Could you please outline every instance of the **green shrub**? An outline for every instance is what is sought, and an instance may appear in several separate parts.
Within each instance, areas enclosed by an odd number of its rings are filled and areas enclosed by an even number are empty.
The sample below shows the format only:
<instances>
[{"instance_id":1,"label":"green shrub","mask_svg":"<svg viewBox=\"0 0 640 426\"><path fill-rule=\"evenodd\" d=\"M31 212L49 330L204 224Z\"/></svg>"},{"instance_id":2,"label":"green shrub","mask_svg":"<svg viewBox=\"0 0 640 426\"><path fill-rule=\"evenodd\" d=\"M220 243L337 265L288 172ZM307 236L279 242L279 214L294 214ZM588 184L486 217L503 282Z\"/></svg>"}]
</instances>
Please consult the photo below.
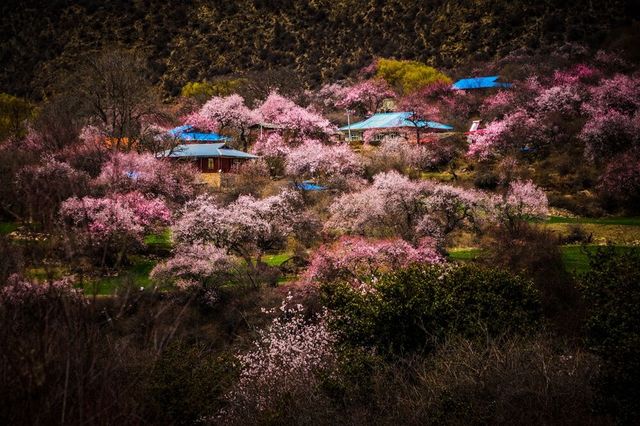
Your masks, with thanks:
<instances>
[{"instance_id":1,"label":"green shrub","mask_svg":"<svg viewBox=\"0 0 640 426\"><path fill-rule=\"evenodd\" d=\"M204 417L213 415L220 409L223 394L229 387L236 376L231 357L215 356L212 352L201 346L191 346L183 344L175 344L166 349L155 363L150 379L148 390L158 417L165 418L172 424L193 424Z\"/></svg>"},{"instance_id":2,"label":"green shrub","mask_svg":"<svg viewBox=\"0 0 640 426\"><path fill-rule=\"evenodd\" d=\"M581 287L587 308L588 317L586 327L587 347L604 360L603 373L599 384L602 395L603 409L618 416L626 422L634 423L640 420L640 267L640 253L636 251L619 252L610 246L599 250L590 256L590 271L582 277Z\"/></svg>"},{"instance_id":3,"label":"green shrub","mask_svg":"<svg viewBox=\"0 0 640 426\"><path fill-rule=\"evenodd\" d=\"M368 288L357 288L350 283L340 282L324 284L321 289L324 302L336 315L333 324L349 344L374 346L384 352L398 353L417 350L432 350L440 340L450 335L473 337L487 334L496 335L507 331L522 332L536 327L540 313L539 295L530 281L504 271L469 265L454 267L430 266L426 265L397 271L380 277Z\"/></svg>"}]
</instances>

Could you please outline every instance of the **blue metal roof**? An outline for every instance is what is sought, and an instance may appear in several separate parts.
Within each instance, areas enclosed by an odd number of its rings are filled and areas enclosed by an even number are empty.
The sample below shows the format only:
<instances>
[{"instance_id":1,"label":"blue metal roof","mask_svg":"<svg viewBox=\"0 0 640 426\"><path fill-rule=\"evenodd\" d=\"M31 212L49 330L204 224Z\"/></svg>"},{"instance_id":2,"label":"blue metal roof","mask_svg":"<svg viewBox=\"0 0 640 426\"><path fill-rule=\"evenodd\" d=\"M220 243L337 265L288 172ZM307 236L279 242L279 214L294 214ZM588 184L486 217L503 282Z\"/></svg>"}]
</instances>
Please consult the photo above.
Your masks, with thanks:
<instances>
[{"instance_id":1,"label":"blue metal roof","mask_svg":"<svg viewBox=\"0 0 640 426\"><path fill-rule=\"evenodd\" d=\"M382 129L387 128L410 127L422 127L440 130L453 130L453 127L448 125L432 121L421 121L414 123L408 119L413 114L410 112L395 112L391 113L379 113L374 115L363 121L351 124L350 126L345 126L340 128L341 131L356 130Z\"/></svg>"},{"instance_id":2,"label":"blue metal roof","mask_svg":"<svg viewBox=\"0 0 640 426\"><path fill-rule=\"evenodd\" d=\"M513 85L509 83L498 82L499 76L487 76L485 77L480 77L460 79L452 85L452 89L463 90L475 89L492 88L509 88Z\"/></svg>"},{"instance_id":3,"label":"blue metal roof","mask_svg":"<svg viewBox=\"0 0 640 426\"><path fill-rule=\"evenodd\" d=\"M316 184L311 181L304 181L296 184L296 188L301 190L308 191L322 191L327 189L326 187Z\"/></svg>"},{"instance_id":4,"label":"blue metal roof","mask_svg":"<svg viewBox=\"0 0 640 426\"><path fill-rule=\"evenodd\" d=\"M215 133L206 133L198 132L190 125L184 125L171 129L167 133L171 136L181 140L192 141L230 141L232 138Z\"/></svg>"},{"instance_id":5,"label":"blue metal roof","mask_svg":"<svg viewBox=\"0 0 640 426\"><path fill-rule=\"evenodd\" d=\"M164 151L162 155L174 158L186 158L209 157L222 157L227 158L250 159L258 158L257 156L237 150L226 147L224 143L205 143L203 144L187 144L178 146L172 150Z\"/></svg>"}]
</instances>

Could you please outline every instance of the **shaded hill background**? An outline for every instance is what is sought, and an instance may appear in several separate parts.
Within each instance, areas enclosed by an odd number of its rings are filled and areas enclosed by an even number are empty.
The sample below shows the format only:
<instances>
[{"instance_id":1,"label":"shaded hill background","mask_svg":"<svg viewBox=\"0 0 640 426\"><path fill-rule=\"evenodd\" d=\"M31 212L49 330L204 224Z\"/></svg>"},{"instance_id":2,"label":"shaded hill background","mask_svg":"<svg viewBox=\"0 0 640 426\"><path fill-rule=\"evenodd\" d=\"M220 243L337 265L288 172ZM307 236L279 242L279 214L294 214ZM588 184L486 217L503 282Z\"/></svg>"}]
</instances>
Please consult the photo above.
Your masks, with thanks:
<instances>
[{"instance_id":1,"label":"shaded hill background","mask_svg":"<svg viewBox=\"0 0 640 426\"><path fill-rule=\"evenodd\" d=\"M552 49L567 43L579 43L590 47L631 50L639 33L636 22L639 15L634 0L589 1L543 0L539 1L453 0L319 0L307 1L285 0L173 0L133 0L27 1L7 0L0 7L0 64L0 91L33 98L40 98L59 73L73 67L79 56L106 47L117 46L142 50L148 59L154 80L168 95L175 95L185 83L233 73L285 68L297 71L309 84L345 77L370 62L374 56L416 59L444 69L480 61L488 61L503 57L516 49Z\"/></svg>"}]
</instances>

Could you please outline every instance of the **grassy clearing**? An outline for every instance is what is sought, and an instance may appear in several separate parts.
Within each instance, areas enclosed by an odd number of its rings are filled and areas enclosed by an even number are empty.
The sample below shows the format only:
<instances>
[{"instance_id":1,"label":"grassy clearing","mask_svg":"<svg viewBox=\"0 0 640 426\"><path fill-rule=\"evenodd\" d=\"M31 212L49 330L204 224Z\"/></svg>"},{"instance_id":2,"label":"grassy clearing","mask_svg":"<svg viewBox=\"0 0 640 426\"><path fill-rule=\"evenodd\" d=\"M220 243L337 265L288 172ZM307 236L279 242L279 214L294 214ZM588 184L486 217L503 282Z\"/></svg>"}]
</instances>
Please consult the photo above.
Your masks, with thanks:
<instances>
[{"instance_id":1,"label":"grassy clearing","mask_svg":"<svg viewBox=\"0 0 640 426\"><path fill-rule=\"evenodd\" d=\"M593 243L602 245L605 244L610 244L624 246L632 246L640 244L640 226L628 225L598 224L600 223L554 223L542 225L560 235L566 235L570 233L572 228L579 225L586 234L591 234L593 238Z\"/></svg>"},{"instance_id":2,"label":"grassy clearing","mask_svg":"<svg viewBox=\"0 0 640 426\"><path fill-rule=\"evenodd\" d=\"M263 262L269 266L274 267L278 267L291 258L292 254L288 252L284 252L282 253L278 253L274 254L266 255L262 258Z\"/></svg>"},{"instance_id":3,"label":"grassy clearing","mask_svg":"<svg viewBox=\"0 0 640 426\"><path fill-rule=\"evenodd\" d=\"M0 222L0 235L7 235L15 231L19 226L17 222Z\"/></svg>"},{"instance_id":4,"label":"grassy clearing","mask_svg":"<svg viewBox=\"0 0 640 426\"><path fill-rule=\"evenodd\" d=\"M450 260L459 261L468 261L473 260L480 256L482 250L478 248L453 248L448 251L448 256Z\"/></svg>"},{"instance_id":5,"label":"grassy clearing","mask_svg":"<svg viewBox=\"0 0 640 426\"><path fill-rule=\"evenodd\" d=\"M573 218L566 217L552 216L544 223L549 224L590 224L607 225L630 226L635 226L640 227L640 217L616 217L594 218L579 217Z\"/></svg>"},{"instance_id":6,"label":"grassy clearing","mask_svg":"<svg viewBox=\"0 0 640 426\"><path fill-rule=\"evenodd\" d=\"M589 255L595 253L598 248L603 246L593 245L568 245L559 247L565 269L569 272L578 274L588 272L589 268ZM450 260L463 262L475 260L482 254L481 249L477 248L456 248L449 250L448 256ZM640 251L640 247L632 246L614 246L616 251L624 252L625 251Z\"/></svg>"},{"instance_id":7,"label":"grassy clearing","mask_svg":"<svg viewBox=\"0 0 640 426\"><path fill-rule=\"evenodd\" d=\"M156 260L135 256L131 256L131 265L117 274L118 275L91 278L85 281L83 287L85 294L90 295L113 295L117 290L131 286L135 288L149 288L153 284L148 275L158 262Z\"/></svg>"},{"instance_id":8,"label":"grassy clearing","mask_svg":"<svg viewBox=\"0 0 640 426\"><path fill-rule=\"evenodd\" d=\"M589 271L589 255L595 253L599 246L593 245L582 246L576 245L561 246L562 259L567 271L575 273L584 273ZM615 251L619 253L633 251L640 251L640 247L614 246Z\"/></svg>"},{"instance_id":9,"label":"grassy clearing","mask_svg":"<svg viewBox=\"0 0 640 426\"><path fill-rule=\"evenodd\" d=\"M145 244L149 246L164 249L171 249L173 245L171 229L167 228L162 231L158 233L154 234L147 235L144 239Z\"/></svg>"}]
</instances>

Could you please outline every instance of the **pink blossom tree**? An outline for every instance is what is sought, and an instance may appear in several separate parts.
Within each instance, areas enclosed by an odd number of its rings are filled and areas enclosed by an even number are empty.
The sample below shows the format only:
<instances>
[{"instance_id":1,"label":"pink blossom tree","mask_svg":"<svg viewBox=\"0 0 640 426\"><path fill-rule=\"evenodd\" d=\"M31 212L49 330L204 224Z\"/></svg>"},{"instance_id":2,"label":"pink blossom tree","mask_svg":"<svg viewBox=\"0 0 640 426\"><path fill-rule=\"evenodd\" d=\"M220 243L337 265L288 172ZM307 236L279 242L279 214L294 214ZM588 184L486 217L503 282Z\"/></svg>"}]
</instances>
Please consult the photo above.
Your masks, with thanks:
<instances>
[{"instance_id":1,"label":"pink blossom tree","mask_svg":"<svg viewBox=\"0 0 640 426\"><path fill-rule=\"evenodd\" d=\"M242 97L236 93L225 97L213 97L203 105L199 111L188 116L185 120L186 123L203 130L218 132L222 132L231 131L235 133L243 144L245 151L248 147L248 133L251 126L256 124L260 121L260 117L257 113L246 106Z\"/></svg>"},{"instance_id":2,"label":"pink blossom tree","mask_svg":"<svg viewBox=\"0 0 640 426\"><path fill-rule=\"evenodd\" d=\"M61 204L60 215L64 223L69 226L72 232L71 236L78 239L82 248L99 257L100 264L104 266L110 263L118 267L126 257L127 253L135 246L143 244L143 237L147 234L169 224L171 217L170 211L160 199L149 199L137 191L125 194L114 194L101 198L84 197L80 198L70 198Z\"/></svg>"},{"instance_id":3,"label":"pink blossom tree","mask_svg":"<svg viewBox=\"0 0 640 426\"><path fill-rule=\"evenodd\" d=\"M524 221L535 219L540 220L546 218L549 213L547 196L544 191L535 185L531 180L526 181L513 181L506 192L501 196L494 196L493 199L491 212L494 220L511 232L516 232Z\"/></svg>"},{"instance_id":4,"label":"pink blossom tree","mask_svg":"<svg viewBox=\"0 0 640 426\"><path fill-rule=\"evenodd\" d=\"M606 166L599 182L598 187L605 196L609 197L631 209L638 209L640 198L640 148L636 147L616 156L614 156Z\"/></svg>"},{"instance_id":5,"label":"pink blossom tree","mask_svg":"<svg viewBox=\"0 0 640 426\"><path fill-rule=\"evenodd\" d=\"M296 104L292 101L273 90L267 98L257 109L262 121L268 123L273 124L279 127L281 132L285 132L290 139L297 139L303 136L321 138L327 139L337 133L337 128L318 113L309 108L304 108Z\"/></svg>"},{"instance_id":6,"label":"pink blossom tree","mask_svg":"<svg viewBox=\"0 0 640 426\"><path fill-rule=\"evenodd\" d=\"M123 193L137 191L149 196L159 196L176 202L181 203L193 197L196 190L197 172L191 165L171 162L166 159L160 159L151 154L125 153L114 152L104 164L99 175L94 181L94 185L107 192L119 192Z\"/></svg>"},{"instance_id":7,"label":"pink blossom tree","mask_svg":"<svg viewBox=\"0 0 640 426\"><path fill-rule=\"evenodd\" d=\"M417 241L422 237L432 237L440 240L455 229L464 226L475 226L479 215L486 207L483 193L425 181L412 181L397 172L393 171L376 175L371 185L359 191L345 194L339 197L330 208L330 218L325 224L325 230L340 234L364 235L378 237L399 236L408 241Z\"/></svg>"},{"instance_id":8,"label":"pink blossom tree","mask_svg":"<svg viewBox=\"0 0 640 426\"><path fill-rule=\"evenodd\" d=\"M429 166L433 161L433 157L429 149L424 145L420 145L409 143L404 137L384 137L377 148L371 156L371 167L378 172L394 170L403 173L414 169L421 170Z\"/></svg>"},{"instance_id":9,"label":"pink blossom tree","mask_svg":"<svg viewBox=\"0 0 640 426\"><path fill-rule=\"evenodd\" d=\"M258 138L252 148L253 153L262 157L268 165L272 176L281 176L284 172L286 158L292 149L285 141L282 135L278 133L269 133Z\"/></svg>"},{"instance_id":10,"label":"pink blossom tree","mask_svg":"<svg viewBox=\"0 0 640 426\"><path fill-rule=\"evenodd\" d=\"M48 230L55 225L59 208L62 202L72 196L83 196L88 192L89 174L76 170L67 163L56 160L53 156L44 156L38 164L26 166L19 170L16 176L17 189L23 194L21 198L28 216Z\"/></svg>"},{"instance_id":11,"label":"pink blossom tree","mask_svg":"<svg viewBox=\"0 0 640 426\"><path fill-rule=\"evenodd\" d=\"M280 315L274 318L268 328L260 332L250 351L237 356L240 366L240 377L237 383L225 398L231 403L217 415L223 423L246 419L249 412L254 416L274 410L292 398L307 398L311 390L320 385L320 374L328 374L335 368L337 361L336 343L338 338L329 329L327 311L308 319L303 305L290 306L292 296L288 296L279 309ZM274 315L275 310L266 311Z\"/></svg>"},{"instance_id":12,"label":"pink blossom tree","mask_svg":"<svg viewBox=\"0 0 640 426\"><path fill-rule=\"evenodd\" d=\"M407 242L398 238L379 240L373 240L360 237L351 237L343 236L335 243L321 246L312 255L310 263L301 280L304 284L316 284L329 282L338 279L345 279L357 285L362 285L379 273L386 272L414 264L427 263L441 263L445 261L431 240L427 239L421 240L416 248Z\"/></svg>"},{"instance_id":13,"label":"pink blossom tree","mask_svg":"<svg viewBox=\"0 0 640 426\"><path fill-rule=\"evenodd\" d=\"M396 94L384 79L373 79L365 80L348 87L341 93L342 97L336 103L337 108L343 108L352 109L362 115L368 115L376 113L382 106L384 100L388 98L394 98Z\"/></svg>"},{"instance_id":14,"label":"pink blossom tree","mask_svg":"<svg viewBox=\"0 0 640 426\"><path fill-rule=\"evenodd\" d=\"M357 154L352 151L349 146L343 144L339 145L325 145L316 140L308 139L301 145L289 152L286 159L286 173L295 180L316 179L323 184L340 187L347 180L360 176L363 170L362 161Z\"/></svg>"},{"instance_id":15,"label":"pink blossom tree","mask_svg":"<svg viewBox=\"0 0 640 426\"><path fill-rule=\"evenodd\" d=\"M171 258L157 265L150 273L151 278L162 283L171 284L182 290L194 291L204 298L209 305L218 299L218 287L224 284L236 274L240 267L240 260L236 257L228 254L225 249L218 248L210 244L200 244L196 243L189 245L179 245Z\"/></svg>"},{"instance_id":16,"label":"pink blossom tree","mask_svg":"<svg viewBox=\"0 0 640 426\"><path fill-rule=\"evenodd\" d=\"M530 114L524 109L516 109L515 111L498 120L491 122L483 129L469 135L470 144L468 154L483 160L503 155L526 148L532 148L539 149L551 143L554 139L546 125L545 121L538 116Z\"/></svg>"},{"instance_id":17,"label":"pink blossom tree","mask_svg":"<svg viewBox=\"0 0 640 426\"><path fill-rule=\"evenodd\" d=\"M47 298L55 298L68 297L73 299L82 303L87 301L83 297L81 290L74 288L72 277L66 277L56 280L44 282L33 282L17 275L12 275L0 289L0 307L8 307L10 306L23 308L26 306L40 302L46 302Z\"/></svg>"},{"instance_id":18,"label":"pink blossom tree","mask_svg":"<svg viewBox=\"0 0 640 426\"><path fill-rule=\"evenodd\" d=\"M359 191L345 194L337 198L330 208L330 217L325 224L325 230L333 232L381 237L395 235L399 235L408 240L412 240L414 236L414 229L417 222L426 211L424 201L430 192L431 184L423 181L413 181L394 171L376 175L372 184Z\"/></svg>"},{"instance_id":19,"label":"pink blossom tree","mask_svg":"<svg viewBox=\"0 0 640 426\"><path fill-rule=\"evenodd\" d=\"M282 246L288 236L293 235L298 225L298 219L304 220L304 215L299 214L302 206L300 196L292 191L284 191L277 195L261 199L246 195L240 196L237 200L226 206L222 206L210 196L203 195L186 204L173 227L174 240L179 244L212 244L242 258L252 273L256 272L265 251Z\"/></svg>"}]
</instances>

